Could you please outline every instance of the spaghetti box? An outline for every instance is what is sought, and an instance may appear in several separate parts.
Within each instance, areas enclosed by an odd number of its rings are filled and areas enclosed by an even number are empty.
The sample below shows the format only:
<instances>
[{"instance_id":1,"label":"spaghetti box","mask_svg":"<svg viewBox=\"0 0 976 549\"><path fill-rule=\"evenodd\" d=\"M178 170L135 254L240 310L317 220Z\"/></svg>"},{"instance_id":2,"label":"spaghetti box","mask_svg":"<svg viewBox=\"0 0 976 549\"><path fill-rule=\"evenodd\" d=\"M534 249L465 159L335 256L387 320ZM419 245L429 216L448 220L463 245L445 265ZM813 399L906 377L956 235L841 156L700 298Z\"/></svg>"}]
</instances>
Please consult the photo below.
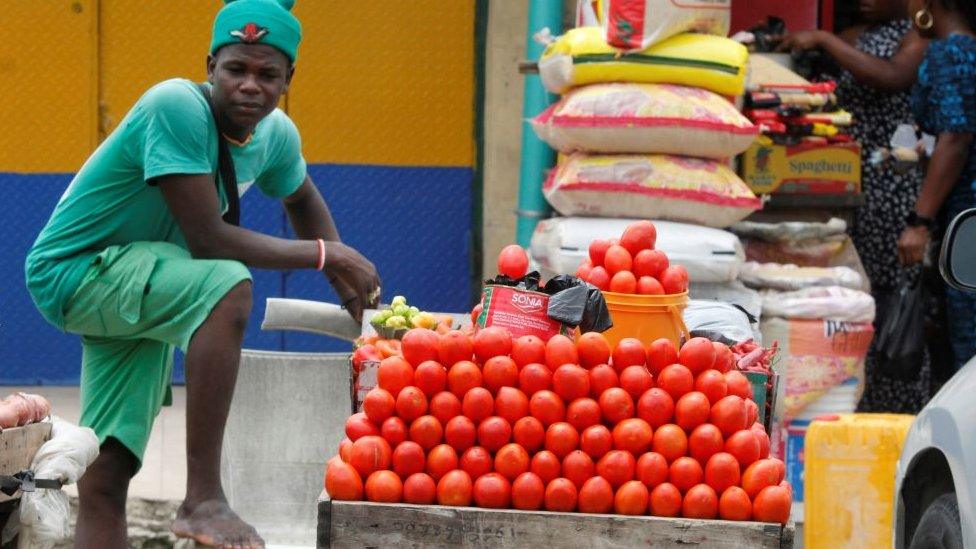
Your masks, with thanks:
<instances>
[{"instance_id":1,"label":"spaghetti box","mask_svg":"<svg viewBox=\"0 0 976 549\"><path fill-rule=\"evenodd\" d=\"M742 177L755 194L781 193L786 194L856 194L861 192L861 145L855 142L841 143L803 143L794 146L774 144L761 137L742 155L741 162Z\"/></svg>"}]
</instances>

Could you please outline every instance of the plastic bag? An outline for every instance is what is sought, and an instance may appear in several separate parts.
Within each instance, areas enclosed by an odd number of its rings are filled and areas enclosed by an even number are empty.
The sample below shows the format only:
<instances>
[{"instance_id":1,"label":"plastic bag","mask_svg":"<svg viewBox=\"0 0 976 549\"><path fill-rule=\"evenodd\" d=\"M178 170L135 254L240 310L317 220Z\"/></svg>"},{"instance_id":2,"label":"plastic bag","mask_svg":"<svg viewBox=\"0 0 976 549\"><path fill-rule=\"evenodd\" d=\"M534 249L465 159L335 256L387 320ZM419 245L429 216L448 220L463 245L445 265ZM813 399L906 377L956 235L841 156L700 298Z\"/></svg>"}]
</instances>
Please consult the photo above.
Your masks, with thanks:
<instances>
[{"instance_id":1,"label":"plastic bag","mask_svg":"<svg viewBox=\"0 0 976 549\"><path fill-rule=\"evenodd\" d=\"M693 337L702 337L731 346L741 342L754 339L754 326L757 326L757 319L740 307L726 303L715 301L691 300L683 314L685 324Z\"/></svg>"},{"instance_id":2,"label":"plastic bag","mask_svg":"<svg viewBox=\"0 0 976 549\"><path fill-rule=\"evenodd\" d=\"M549 280L545 286L545 292L551 295L548 306L547 313L550 318L574 327L578 326L583 333L594 331L603 332L614 326L604 298L601 291L592 285L572 276L560 275Z\"/></svg>"},{"instance_id":3,"label":"plastic bag","mask_svg":"<svg viewBox=\"0 0 976 549\"><path fill-rule=\"evenodd\" d=\"M729 31L731 14L731 0L700 0L688 2L675 2L671 0L607 0L606 13L603 19L603 26L608 43L617 48L628 50L641 50L676 34L691 31L727 37Z\"/></svg>"},{"instance_id":4,"label":"plastic bag","mask_svg":"<svg viewBox=\"0 0 976 549\"><path fill-rule=\"evenodd\" d=\"M873 297L867 293L838 286L806 288L790 292L766 291L762 292L764 317L774 317L841 320L855 322L873 322L875 315L875 303Z\"/></svg>"},{"instance_id":5,"label":"plastic bag","mask_svg":"<svg viewBox=\"0 0 976 549\"><path fill-rule=\"evenodd\" d=\"M889 377L907 380L915 380L923 363L926 344L925 338L924 289L919 281L903 277L897 293L892 297L884 310L876 348L879 355L878 369Z\"/></svg>"},{"instance_id":6,"label":"plastic bag","mask_svg":"<svg viewBox=\"0 0 976 549\"><path fill-rule=\"evenodd\" d=\"M831 267L827 268L813 267L800 267L796 265L789 264L745 262L740 271L739 279L748 286L755 288L789 291L818 286L841 286L853 289L861 289L863 281L861 275L853 269L848 267Z\"/></svg>"}]
</instances>

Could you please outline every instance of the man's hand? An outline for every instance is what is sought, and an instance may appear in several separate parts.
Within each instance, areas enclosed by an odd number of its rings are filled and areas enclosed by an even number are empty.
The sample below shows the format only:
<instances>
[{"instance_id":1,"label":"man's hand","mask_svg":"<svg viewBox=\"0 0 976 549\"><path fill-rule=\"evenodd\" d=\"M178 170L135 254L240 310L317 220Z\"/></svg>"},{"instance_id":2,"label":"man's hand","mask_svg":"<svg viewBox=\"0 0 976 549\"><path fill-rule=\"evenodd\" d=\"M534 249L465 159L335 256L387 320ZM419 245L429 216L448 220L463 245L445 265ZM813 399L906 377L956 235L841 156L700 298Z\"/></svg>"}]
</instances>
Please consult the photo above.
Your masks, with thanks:
<instances>
[{"instance_id":1,"label":"man's hand","mask_svg":"<svg viewBox=\"0 0 976 549\"><path fill-rule=\"evenodd\" d=\"M341 303L357 322L361 322L363 310L367 308L375 308L379 302L380 280L375 266L357 251L350 247L336 241L326 241L326 264L323 272L341 299Z\"/></svg>"},{"instance_id":2,"label":"man's hand","mask_svg":"<svg viewBox=\"0 0 976 549\"><path fill-rule=\"evenodd\" d=\"M799 52L821 47L822 41L826 32L818 30L810 30L806 31L801 31L783 36L777 48L778 52Z\"/></svg>"},{"instance_id":3,"label":"man's hand","mask_svg":"<svg viewBox=\"0 0 976 549\"><path fill-rule=\"evenodd\" d=\"M909 226L904 229L898 241L898 253L901 264L905 266L910 266L923 262L931 236L928 229L923 226Z\"/></svg>"}]
</instances>

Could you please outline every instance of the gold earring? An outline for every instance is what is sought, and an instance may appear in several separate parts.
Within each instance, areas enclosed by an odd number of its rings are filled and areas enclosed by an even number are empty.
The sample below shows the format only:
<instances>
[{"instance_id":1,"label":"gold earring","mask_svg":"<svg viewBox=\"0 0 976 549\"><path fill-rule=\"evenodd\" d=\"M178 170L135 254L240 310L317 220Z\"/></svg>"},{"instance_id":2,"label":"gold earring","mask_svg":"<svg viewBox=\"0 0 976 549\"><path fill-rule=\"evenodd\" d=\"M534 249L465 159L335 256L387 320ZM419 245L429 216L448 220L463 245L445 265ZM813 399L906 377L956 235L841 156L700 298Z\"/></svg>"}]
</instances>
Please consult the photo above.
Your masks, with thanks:
<instances>
[{"instance_id":1,"label":"gold earring","mask_svg":"<svg viewBox=\"0 0 976 549\"><path fill-rule=\"evenodd\" d=\"M924 8L917 11L914 15L914 24L921 30L927 30L932 28L934 24L934 18L931 12Z\"/></svg>"}]
</instances>

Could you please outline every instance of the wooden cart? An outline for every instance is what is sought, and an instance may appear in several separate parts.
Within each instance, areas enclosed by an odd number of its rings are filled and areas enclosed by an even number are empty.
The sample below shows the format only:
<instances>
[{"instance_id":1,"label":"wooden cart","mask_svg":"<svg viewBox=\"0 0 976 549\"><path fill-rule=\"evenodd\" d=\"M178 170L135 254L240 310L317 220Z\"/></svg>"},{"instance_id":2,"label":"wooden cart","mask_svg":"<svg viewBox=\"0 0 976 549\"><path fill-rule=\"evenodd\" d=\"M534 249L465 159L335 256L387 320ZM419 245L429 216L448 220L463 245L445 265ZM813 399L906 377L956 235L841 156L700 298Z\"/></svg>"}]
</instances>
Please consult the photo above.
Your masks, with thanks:
<instances>
[{"instance_id":1,"label":"wooden cart","mask_svg":"<svg viewBox=\"0 0 976 549\"><path fill-rule=\"evenodd\" d=\"M658 518L647 516L593 515L574 513L537 512L399 504L382 504L363 502L330 501L324 491L318 503L318 548L373 547L531 547L535 549L552 549L569 547L606 548L649 546L659 547L746 548L792 548L794 527L768 523Z\"/></svg>"}]
</instances>

